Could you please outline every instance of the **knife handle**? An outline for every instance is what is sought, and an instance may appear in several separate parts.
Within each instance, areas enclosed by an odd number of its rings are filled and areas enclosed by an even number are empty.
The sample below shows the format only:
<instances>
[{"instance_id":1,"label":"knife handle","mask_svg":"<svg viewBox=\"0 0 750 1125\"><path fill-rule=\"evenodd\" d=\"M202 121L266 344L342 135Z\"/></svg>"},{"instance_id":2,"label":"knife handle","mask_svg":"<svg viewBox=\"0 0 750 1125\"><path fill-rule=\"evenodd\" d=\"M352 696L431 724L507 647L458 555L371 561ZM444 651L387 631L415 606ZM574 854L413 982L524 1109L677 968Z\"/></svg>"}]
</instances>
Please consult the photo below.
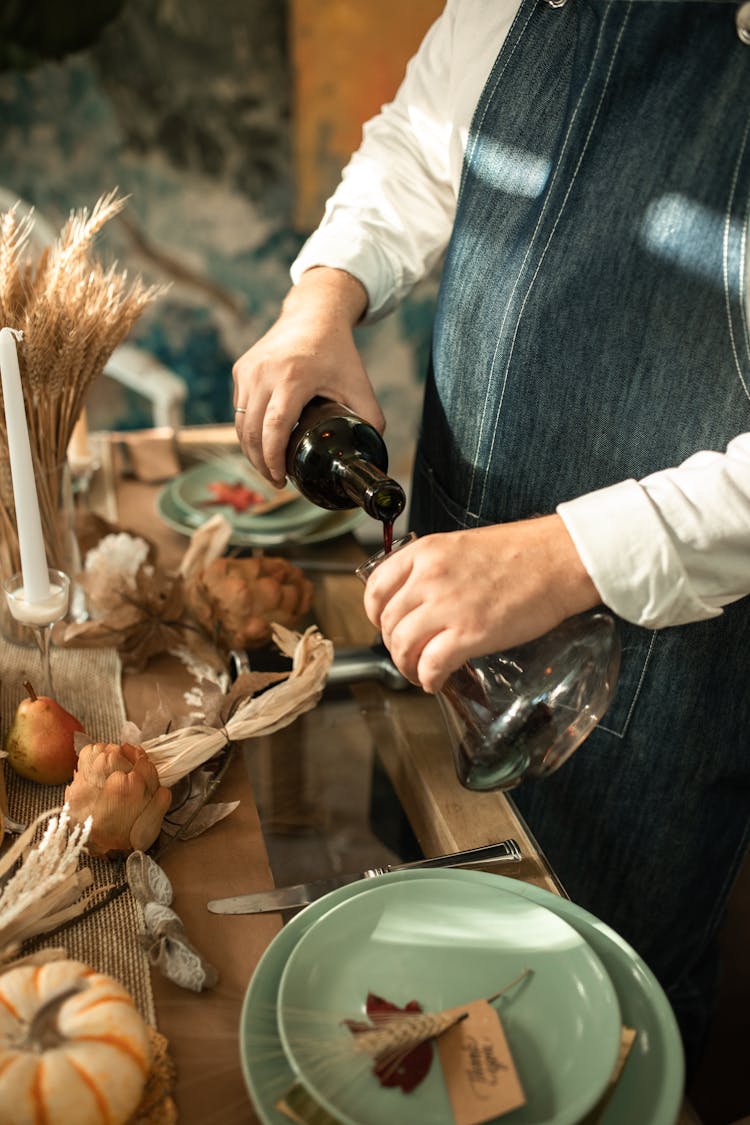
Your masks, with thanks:
<instances>
[{"instance_id":1,"label":"knife handle","mask_svg":"<svg viewBox=\"0 0 750 1125\"><path fill-rule=\"evenodd\" d=\"M505 862L520 862L522 856L520 848L516 840L508 839L494 844L403 864L390 866L387 870L397 871L413 868L448 867L458 867L471 864Z\"/></svg>"}]
</instances>

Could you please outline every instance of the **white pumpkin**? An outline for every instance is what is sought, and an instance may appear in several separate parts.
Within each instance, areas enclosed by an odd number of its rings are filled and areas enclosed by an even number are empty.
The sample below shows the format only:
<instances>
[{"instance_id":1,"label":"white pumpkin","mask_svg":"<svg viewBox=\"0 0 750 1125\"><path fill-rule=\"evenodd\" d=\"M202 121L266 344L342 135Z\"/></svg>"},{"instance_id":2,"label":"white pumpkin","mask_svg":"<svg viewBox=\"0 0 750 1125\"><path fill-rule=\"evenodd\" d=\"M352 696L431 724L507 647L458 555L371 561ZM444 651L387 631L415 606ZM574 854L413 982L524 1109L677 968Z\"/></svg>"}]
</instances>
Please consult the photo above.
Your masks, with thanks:
<instances>
[{"instance_id":1,"label":"white pumpkin","mask_svg":"<svg viewBox=\"0 0 750 1125\"><path fill-rule=\"evenodd\" d=\"M122 1125L133 1114L141 1099L151 1062L148 1029L128 992L119 982L75 960L59 960L39 966L20 966L0 975L0 1125Z\"/></svg>"}]
</instances>

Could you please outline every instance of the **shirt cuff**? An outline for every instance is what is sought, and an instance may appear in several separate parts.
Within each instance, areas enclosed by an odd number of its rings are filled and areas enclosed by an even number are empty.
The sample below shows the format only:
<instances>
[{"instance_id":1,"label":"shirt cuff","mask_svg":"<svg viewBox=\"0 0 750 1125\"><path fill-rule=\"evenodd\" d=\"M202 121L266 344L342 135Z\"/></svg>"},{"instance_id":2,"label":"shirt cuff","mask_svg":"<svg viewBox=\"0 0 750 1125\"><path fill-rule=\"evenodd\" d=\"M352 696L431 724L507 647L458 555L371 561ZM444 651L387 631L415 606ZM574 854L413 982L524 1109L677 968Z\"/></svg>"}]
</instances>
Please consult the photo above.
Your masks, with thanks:
<instances>
[{"instance_id":1,"label":"shirt cuff","mask_svg":"<svg viewBox=\"0 0 750 1125\"><path fill-rule=\"evenodd\" d=\"M397 304L397 293L400 288L400 278L387 257L380 248L364 236L358 225L338 222L335 227L322 227L311 235L292 264L290 271L291 279L296 285L305 270L318 266L341 269L355 277L364 287L368 295L368 306L361 323L370 323L379 319L391 311Z\"/></svg>"},{"instance_id":2,"label":"shirt cuff","mask_svg":"<svg viewBox=\"0 0 750 1125\"><path fill-rule=\"evenodd\" d=\"M560 504L557 509L604 604L625 620L649 628L660 628L721 616L721 610L703 600L692 585L673 540L646 492L636 480L627 480Z\"/></svg>"}]
</instances>

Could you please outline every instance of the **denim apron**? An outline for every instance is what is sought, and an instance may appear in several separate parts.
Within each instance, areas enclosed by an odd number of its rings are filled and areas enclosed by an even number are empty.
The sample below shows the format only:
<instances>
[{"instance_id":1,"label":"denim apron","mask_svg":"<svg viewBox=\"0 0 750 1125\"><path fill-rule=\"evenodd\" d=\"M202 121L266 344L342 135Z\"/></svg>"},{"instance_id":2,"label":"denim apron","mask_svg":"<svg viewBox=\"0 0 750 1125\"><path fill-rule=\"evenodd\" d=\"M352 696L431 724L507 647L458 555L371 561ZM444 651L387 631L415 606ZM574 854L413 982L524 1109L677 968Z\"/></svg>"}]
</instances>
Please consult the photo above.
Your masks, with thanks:
<instances>
[{"instance_id":1,"label":"denim apron","mask_svg":"<svg viewBox=\"0 0 750 1125\"><path fill-rule=\"evenodd\" d=\"M750 349L744 302L744 240L750 195L750 49L736 37L733 3L572 0L557 10L538 0L524 0L477 105L468 143L455 223L441 282L413 489L412 524L419 534L531 517L590 490L677 464L698 449L719 449L750 425ZM603 722L556 776L517 789L514 798L573 900L599 915L631 942L660 978L678 1015L690 1061L698 1052L711 1006L714 937L750 835L750 600L744 598L715 620L653 632L622 622L623 664L615 699Z\"/></svg>"}]
</instances>

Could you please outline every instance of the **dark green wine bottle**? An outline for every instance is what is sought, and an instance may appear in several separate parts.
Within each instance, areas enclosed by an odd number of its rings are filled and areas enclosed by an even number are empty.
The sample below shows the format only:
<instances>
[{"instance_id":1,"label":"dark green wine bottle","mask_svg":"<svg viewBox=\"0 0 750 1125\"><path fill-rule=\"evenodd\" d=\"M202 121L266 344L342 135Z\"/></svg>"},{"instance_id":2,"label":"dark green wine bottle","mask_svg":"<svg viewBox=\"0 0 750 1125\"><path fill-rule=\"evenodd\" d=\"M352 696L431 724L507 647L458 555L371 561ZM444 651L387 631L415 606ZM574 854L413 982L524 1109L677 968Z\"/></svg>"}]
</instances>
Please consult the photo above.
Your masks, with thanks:
<instances>
[{"instance_id":1,"label":"dark green wine bottle","mask_svg":"<svg viewBox=\"0 0 750 1125\"><path fill-rule=\"evenodd\" d=\"M372 517L391 525L404 509L407 500L400 484L387 475L388 457L386 446L377 430L342 404L316 396L304 409L290 439L286 460L287 474L306 498L321 507L334 510L360 507Z\"/></svg>"}]
</instances>

